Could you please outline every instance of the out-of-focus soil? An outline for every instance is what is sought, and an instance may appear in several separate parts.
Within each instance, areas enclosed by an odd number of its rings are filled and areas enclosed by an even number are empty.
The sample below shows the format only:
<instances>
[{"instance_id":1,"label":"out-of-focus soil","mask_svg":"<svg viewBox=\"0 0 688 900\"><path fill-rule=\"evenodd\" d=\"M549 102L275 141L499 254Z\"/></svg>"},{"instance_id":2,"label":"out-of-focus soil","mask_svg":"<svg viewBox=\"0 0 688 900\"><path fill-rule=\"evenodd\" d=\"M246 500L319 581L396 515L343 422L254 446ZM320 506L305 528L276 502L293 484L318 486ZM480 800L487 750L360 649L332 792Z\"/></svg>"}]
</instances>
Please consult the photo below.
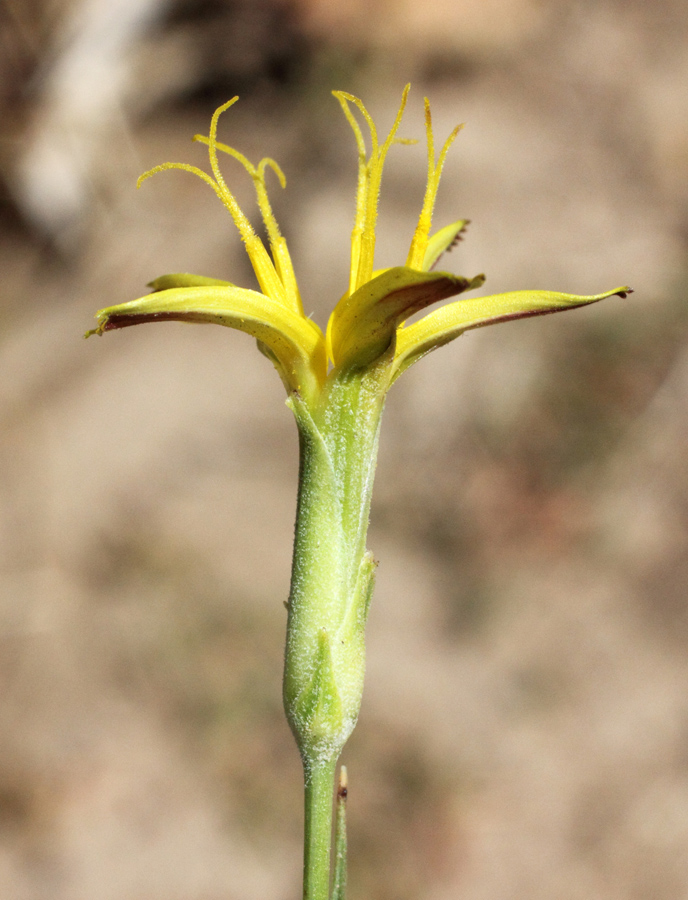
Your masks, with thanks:
<instances>
[{"instance_id":1,"label":"out-of-focus soil","mask_svg":"<svg viewBox=\"0 0 688 900\"><path fill-rule=\"evenodd\" d=\"M636 292L577 312L474 331L417 365L391 391L385 416L369 544L381 564L369 625L367 686L359 725L344 753L350 777L350 896L400 900L675 900L688 896L688 265L688 12L681 2L439 2L353 3L49 3L12 1L0 20L0 272L0 896L16 900L288 900L300 891L301 788L299 759L281 712L281 660L297 476L297 440L279 379L248 337L223 329L164 324L81 341L96 309L142 295L146 282L167 271L196 271L253 286L237 234L211 191L185 173L165 173L135 190L138 173L169 158L204 165L203 149L188 139L206 129L214 106L238 92L243 99L221 122L222 137L252 157L277 158L289 183L273 200L296 263L307 311L323 324L346 279L356 163L354 141L328 92L339 87L361 95L383 130L391 124L404 81L414 80L403 135L422 139L422 95L430 96L438 141L459 121L467 122L446 165L436 215L437 226L467 215L473 224L446 267L466 275L487 272L486 292L532 287L591 294L629 282ZM421 146L392 148L383 186L378 242L380 267L403 261L423 195L425 164ZM229 164L226 173L242 203L251 204L249 180Z\"/></svg>"}]
</instances>

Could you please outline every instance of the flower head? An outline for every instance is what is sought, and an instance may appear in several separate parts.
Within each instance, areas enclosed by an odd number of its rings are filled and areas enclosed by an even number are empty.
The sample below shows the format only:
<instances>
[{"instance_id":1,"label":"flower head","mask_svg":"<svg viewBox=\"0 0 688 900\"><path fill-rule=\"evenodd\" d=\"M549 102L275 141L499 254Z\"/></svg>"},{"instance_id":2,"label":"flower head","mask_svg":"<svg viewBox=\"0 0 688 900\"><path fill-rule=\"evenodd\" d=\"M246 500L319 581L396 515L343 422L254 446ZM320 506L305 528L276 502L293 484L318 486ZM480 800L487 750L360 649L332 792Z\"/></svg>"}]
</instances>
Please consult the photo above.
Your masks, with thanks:
<instances>
[{"instance_id":1,"label":"flower head","mask_svg":"<svg viewBox=\"0 0 688 900\"><path fill-rule=\"evenodd\" d=\"M410 86L406 87L391 131L382 143L370 114L360 99L341 91L334 92L353 131L358 149L358 179L348 288L329 317L326 334L305 315L289 251L277 223L268 197L266 174L271 169L283 188L287 182L277 162L265 157L256 166L234 148L217 140L218 117L236 102L237 96L220 107L213 114L208 135L196 135L193 139L207 145L211 173L184 163L163 163L140 176L138 186L151 175L167 169L182 169L197 175L213 189L230 214L246 248L261 291L242 288L226 281L188 274L169 274L151 281L152 293L136 300L99 311L97 333L150 321L167 320L223 324L251 334L274 364L289 394L296 392L309 406L315 406L328 382L347 370L364 368L383 358L387 361L387 386L423 355L453 340L466 330L509 319L549 313L592 303L614 294L624 297L631 290L624 286L589 297L545 291L519 291L456 301L440 307L411 324L405 322L413 315L438 302L481 286L486 278L481 274L468 278L433 269L440 257L460 239L468 222L463 218L430 234L432 217L442 169L449 149L462 126L455 127L436 156L429 100L425 99L425 120L428 160L427 186L405 265L376 271L374 261L378 199L386 156L392 144L406 142L397 138ZM225 153L238 161L252 178L267 237L267 248L239 206L220 170L218 154ZM360 114L369 132L370 151L353 108Z\"/></svg>"}]
</instances>

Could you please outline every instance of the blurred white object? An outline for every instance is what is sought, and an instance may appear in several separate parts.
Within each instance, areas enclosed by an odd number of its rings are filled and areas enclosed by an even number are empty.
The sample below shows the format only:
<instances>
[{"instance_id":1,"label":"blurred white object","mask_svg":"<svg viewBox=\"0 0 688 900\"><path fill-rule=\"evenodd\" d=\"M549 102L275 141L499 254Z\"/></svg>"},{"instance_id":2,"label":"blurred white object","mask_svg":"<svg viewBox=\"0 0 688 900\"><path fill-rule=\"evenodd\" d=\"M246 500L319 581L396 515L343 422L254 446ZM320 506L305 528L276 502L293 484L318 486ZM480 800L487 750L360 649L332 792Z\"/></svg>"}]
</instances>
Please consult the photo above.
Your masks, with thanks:
<instances>
[{"instance_id":1,"label":"blurred white object","mask_svg":"<svg viewBox=\"0 0 688 900\"><path fill-rule=\"evenodd\" d=\"M42 95L19 167L14 187L16 199L26 217L42 232L62 246L71 244L80 231L81 220L92 190L94 157L100 152L106 152L108 139L122 122L122 103L131 75L131 56L151 23L163 15L169 0L82 0L75 7L65 30L54 64L46 74Z\"/></svg>"}]
</instances>

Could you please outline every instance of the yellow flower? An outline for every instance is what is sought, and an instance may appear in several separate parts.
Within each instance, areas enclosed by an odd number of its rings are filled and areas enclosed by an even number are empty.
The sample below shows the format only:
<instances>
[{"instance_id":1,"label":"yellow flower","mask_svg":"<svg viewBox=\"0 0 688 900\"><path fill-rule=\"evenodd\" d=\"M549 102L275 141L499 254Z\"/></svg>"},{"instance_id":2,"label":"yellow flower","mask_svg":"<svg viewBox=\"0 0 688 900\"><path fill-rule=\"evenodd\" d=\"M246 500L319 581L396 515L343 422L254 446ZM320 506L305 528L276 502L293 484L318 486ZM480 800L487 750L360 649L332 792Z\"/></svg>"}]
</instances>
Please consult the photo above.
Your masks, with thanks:
<instances>
[{"instance_id":1,"label":"yellow flower","mask_svg":"<svg viewBox=\"0 0 688 900\"><path fill-rule=\"evenodd\" d=\"M284 188L286 178L275 161L266 157L255 166L241 153L216 139L219 116L237 101L237 96L214 111L208 136L196 135L194 139L207 145L212 174L185 163L164 163L141 175L138 184L154 173L173 168L193 172L211 186L228 210L242 238L261 291L242 288L225 281L187 274L164 275L150 283L153 292L139 299L99 311L97 333L150 321L165 320L222 324L247 332L258 340L260 349L272 360L289 393L296 392L309 406L316 405L325 385L344 371L369 366L389 351L388 385L422 356L472 328L519 317L544 314L591 303L614 294L624 297L630 288L622 287L589 297L544 291L520 291L456 301L430 313L411 325L404 324L409 317L431 305L484 284L484 274L468 278L430 269L460 238L468 221L459 220L430 235L432 216L442 169L449 149L461 127L454 128L436 157L429 101L425 99L425 119L428 155L427 187L405 265L376 272L374 266L377 208L385 158L398 133L410 86L406 86L392 129L381 145L373 120L360 99L344 92L333 92L353 130L358 148L358 181L348 289L332 311L325 336L319 326L305 315L290 255L273 213L267 193L266 172L271 168ZM220 172L218 151L234 157L252 177L267 237L269 251L244 214ZM370 153L352 106L358 109L370 132Z\"/></svg>"}]
</instances>

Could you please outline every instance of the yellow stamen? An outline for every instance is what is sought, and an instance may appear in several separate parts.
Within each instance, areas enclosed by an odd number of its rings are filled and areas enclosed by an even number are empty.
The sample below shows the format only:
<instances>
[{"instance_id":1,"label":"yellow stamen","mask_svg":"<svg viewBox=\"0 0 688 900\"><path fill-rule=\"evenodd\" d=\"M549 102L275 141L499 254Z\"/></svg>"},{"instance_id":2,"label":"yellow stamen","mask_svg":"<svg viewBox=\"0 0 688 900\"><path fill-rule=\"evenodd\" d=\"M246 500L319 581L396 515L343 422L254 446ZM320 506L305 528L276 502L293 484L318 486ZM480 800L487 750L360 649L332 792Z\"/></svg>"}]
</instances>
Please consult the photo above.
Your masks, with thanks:
<instances>
[{"instance_id":1,"label":"yellow stamen","mask_svg":"<svg viewBox=\"0 0 688 900\"><path fill-rule=\"evenodd\" d=\"M220 170L217 156L216 143L216 135L219 116L236 102L240 98L236 96L216 109L211 119L210 132L208 142L210 164L216 181L221 188L225 197L225 204L232 217L239 232L244 242L248 244L255 233L249 221L239 206L234 196L228 188Z\"/></svg>"},{"instance_id":2,"label":"yellow stamen","mask_svg":"<svg viewBox=\"0 0 688 900\"><path fill-rule=\"evenodd\" d=\"M258 204L268 237L277 276L282 286L280 299L298 313L303 314L303 308L293 266L285 239L281 234L268 197L264 170L269 166L275 173L283 189L286 185L286 179L280 166L271 158L263 158L256 167L244 155L234 148L219 141L214 141L214 148L231 156L243 166L253 180ZM195 135L193 140L203 143L210 147L210 138L203 135Z\"/></svg>"},{"instance_id":3,"label":"yellow stamen","mask_svg":"<svg viewBox=\"0 0 688 900\"><path fill-rule=\"evenodd\" d=\"M426 188L423 205L411 244L406 264L410 268L418 269L422 268L428 244L428 238L432 222L432 217L442 171L448 151L463 125L459 125L455 127L445 142L439 155L439 159L435 162L434 138L429 100L425 97L425 119L428 153L428 172Z\"/></svg>"},{"instance_id":4,"label":"yellow stamen","mask_svg":"<svg viewBox=\"0 0 688 900\"><path fill-rule=\"evenodd\" d=\"M255 232L227 186L220 170L217 155L217 141L216 136L219 116L238 100L238 95L216 109L211 119L208 144L210 164L216 180L227 196L226 205L244 241L248 255L262 291L269 296L282 302L287 302L284 287L262 242ZM253 167L243 155L232 153L252 171Z\"/></svg>"},{"instance_id":5,"label":"yellow stamen","mask_svg":"<svg viewBox=\"0 0 688 900\"><path fill-rule=\"evenodd\" d=\"M362 237L361 256L357 280L357 287L370 280L374 267L375 234L379 194L385 158L398 130L405 107L410 86L408 84L403 92L402 99L395 121L385 142L377 154L375 139L370 162L370 169L367 190L365 224Z\"/></svg>"},{"instance_id":6,"label":"yellow stamen","mask_svg":"<svg viewBox=\"0 0 688 900\"><path fill-rule=\"evenodd\" d=\"M238 96L216 109L211 121L209 138L199 138L208 145L210 163L214 178L207 173L195 166L182 163L165 163L154 167L141 175L137 182L137 186L153 174L170 169L180 169L196 175L210 185L232 217L243 241L262 292L271 298L287 305L287 292L278 272L265 247L242 210L225 182L219 167L217 156L218 143L216 137L219 115L238 101ZM221 149L238 159L254 177L264 178L264 169L258 177L256 170L244 156L223 144ZM300 312L300 300L293 304ZM281 260L281 269L286 267L285 261Z\"/></svg>"},{"instance_id":7,"label":"yellow stamen","mask_svg":"<svg viewBox=\"0 0 688 900\"><path fill-rule=\"evenodd\" d=\"M357 98L345 92L339 91L333 91L333 95L337 98L348 121L354 133L358 149L358 173L355 218L351 238L351 254L349 284L349 293L353 293L356 288L360 257L361 239L363 233L365 221L365 208L367 193L368 176L367 153L364 139L358 123L351 111L348 102L355 102ZM374 125L372 125L373 133L375 134Z\"/></svg>"},{"instance_id":8,"label":"yellow stamen","mask_svg":"<svg viewBox=\"0 0 688 900\"><path fill-rule=\"evenodd\" d=\"M295 311L303 316L303 308L294 270L286 240L281 234L268 197L265 174L266 167L270 167L276 175L282 188L286 188L286 179L279 165L272 158L264 158L259 163L253 175L258 204L268 236L276 269L285 289L287 301Z\"/></svg>"},{"instance_id":9,"label":"yellow stamen","mask_svg":"<svg viewBox=\"0 0 688 900\"><path fill-rule=\"evenodd\" d=\"M349 292L352 293L371 278L374 268L375 232L379 193L385 159L390 146L396 141L396 136L405 107L410 86L406 85L396 118L384 144L380 148L377 132L372 118L363 104L358 98L344 92L334 92L354 132L359 151L359 174L355 225L352 234L352 250ZM370 158L366 156L365 143L359 126L348 104L352 103L359 109L369 128L372 144Z\"/></svg>"},{"instance_id":10,"label":"yellow stamen","mask_svg":"<svg viewBox=\"0 0 688 900\"><path fill-rule=\"evenodd\" d=\"M197 167L189 164L168 162L160 164L141 174L137 180L137 188L140 188L141 184L151 176L165 170L177 169L191 172L199 177L211 186L219 198L224 202L224 198L222 190L218 184L205 172Z\"/></svg>"}]
</instances>

